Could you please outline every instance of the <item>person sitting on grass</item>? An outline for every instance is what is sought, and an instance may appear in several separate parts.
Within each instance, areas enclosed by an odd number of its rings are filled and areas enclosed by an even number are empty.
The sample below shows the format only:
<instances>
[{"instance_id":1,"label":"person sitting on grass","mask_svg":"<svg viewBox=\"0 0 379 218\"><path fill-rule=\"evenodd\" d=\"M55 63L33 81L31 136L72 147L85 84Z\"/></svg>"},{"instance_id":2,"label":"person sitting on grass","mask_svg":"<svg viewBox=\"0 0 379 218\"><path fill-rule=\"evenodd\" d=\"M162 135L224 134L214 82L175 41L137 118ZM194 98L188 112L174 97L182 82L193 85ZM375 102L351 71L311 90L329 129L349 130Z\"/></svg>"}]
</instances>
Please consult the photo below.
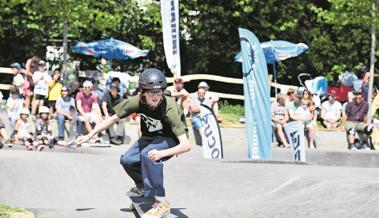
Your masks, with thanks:
<instances>
[{"instance_id":1,"label":"person sitting on grass","mask_svg":"<svg viewBox=\"0 0 379 218\"><path fill-rule=\"evenodd\" d=\"M273 129L278 142L279 147L282 143L285 148L290 148L291 146L287 141L284 131L284 125L286 125L289 119L288 111L286 107L285 106L286 97L284 95L280 94L277 97L277 105L273 105L272 110L272 115Z\"/></svg>"},{"instance_id":2,"label":"person sitting on grass","mask_svg":"<svg viewBox=\"0 0 379 218\"><path fill-rule=\"evenodd\" d=\"M81 122L84 123L84 127L86 128L87 132L91 132L93 130L93 126L91 125L97 125L98 121L98 119L97 115L101 114L101 112L98 103L97 96L92 90L92 86L93 88L92 82L86 80L83 84L83 90L76 94L77 109L79 113L79 117L78 117ZM100 141L100 139L97 134L93 137L92 143ZM82 134L82 125L79 125L78 131L79 135Z\"/></svg>"},{"instance_id":3,"label":"person sitting on grass","mask_svg":"<svg viewBox=\"0 0 379 218\"><path fill-rule=\"evenodd\" d=\"M347 134L348 150L355 150L359 149L368 150L373 146L370 139L370 135L372 134L373 129L373 125L366 125L367 120L367 116L369 107L368 105L364 100L363 96L361 92L354 92L354 101L347 104L345 110L346 117L344 119L346 119L345 128ZM361 136L360 140L356 140L356 135Z\"/></svg>"},{"instance_id":4,"label":"person sitting on grass","mask_svg":"<svg viewBox=\"0 0 379 218\"><path fill-rule=\"evenodd\" d=\"M33 138L33 137L30 130L32 122L29 119L30 113L29 109L25 108L22 108L20 112L20 119L16 122L14 136L14 144L18 144L21 142L25 145L28 150L33 150L33 144L32 146Z\"/></svg>"},{"instance_id":5,"label":"person sitting on grass","mask_svg":"<svg viewBox=\"0 0 379 218\"><path fill-rule=\"evenodd\" d=\"M322 103L321 112L321 117L323 121L323 123L327 129L334 129L338 127L341 116L342 107L341 103L336 100L336 93L333 89L329 94L328 97L328 101L326 101Z\"/></svg>"},{"instance_id":6,"label":"person sitting on grass","mask_svg":"<svg viewBox=\"0 0 379 218\"><path fill-rule=\"evenodd\" d=\"M110 90L106 92L103 96L101 106L102 109L105 117L105 119L107 119L115 114L114 107L124 100L124 99L120 94L120 87L115 84L113 84L110 88ZM110 137L110 141L112 144L119 145L123 143L124 137L125 127L125 123L122 119L107 129L107 131Z\"/></svg>"},{"instance_id":7,"label":"person sitting on grass","mask_svg":"<svg viewBox=\"0 0 379 218\"><path fill-rule=\"evenodd\" d=\"M195 131L198 131L202 142L205 136L204 133L204 128L201 119L200 112L201 108L201 104L205 105L211 108L212 104L212 102L210 99L206 99L205 96L206 91L204 88L200 87L197 91L196 95L191 98L189 106L190 111L192 115L192 126L194 130L194 134L196 134ZM201 145L201 143L197 141L197 144Z\"/></svg>"},{"instance_id":8,"label":"person sitting on grass","mask_svg":"<svg viewBox=\"0 0 379 218\"><path fill-rule=\"evenodd\" d=\"M317 116L315 110L311 110L314 105L311 105L310 101L307 99L301 99L301 106L296 109L294 119L298 121L301 121L304 125L304 129L305 133L308 143L308 147L311 148L316 148L315 139L316 134L317 130Z\"/></svg>"},{"instance_id":9,"label":"person sitting on grass","mask_svg":"<svg viewBox=\"0 0 379 218\"><path fill-rule=\"evenodd\" d=\"M205 98L210 100L212 103L212 107L211 107L214 114L218 122L222 122L222 118L219 111L219 97L209 91L210 87L205 81L201 81L198 85L198 88L204 88L206 92L205 93Z\"/></svg>"},{"instance_id":10,"label":"person sitting on grass","mask_svg":"<svg viewBox=\"0 0 379 218\"><path fill-rule=\"evenodd\" d=\"M42 151L45 145L49 146L49 148L53 148L54 144L53 143L53 138L51 134L51 130L49 127L49 117L50 109L45 106L43 106L39 108L39 113L40 115L35 124L35 139L33 143L33 146L38 149L36 150Z\"/></svg>"},{"instance_id":11,"label":"person sitting on grass","mask_svg":"<svg viewBox=\"0 0 379 218\"><path fill-rule=\"evenodd\" d=\"M58 130L58 136L57 141L63 141L64 139L65 124L65 120L73 121L72 120L73 118L71 113L70 112L70 107L74 107L75 109L75 103L74 99L70 96L70 90L67 86L63 86L61 90L61 95L62 95L56 102L55 106L56 110L56 114Z\"/></svg>"}]
</instances>

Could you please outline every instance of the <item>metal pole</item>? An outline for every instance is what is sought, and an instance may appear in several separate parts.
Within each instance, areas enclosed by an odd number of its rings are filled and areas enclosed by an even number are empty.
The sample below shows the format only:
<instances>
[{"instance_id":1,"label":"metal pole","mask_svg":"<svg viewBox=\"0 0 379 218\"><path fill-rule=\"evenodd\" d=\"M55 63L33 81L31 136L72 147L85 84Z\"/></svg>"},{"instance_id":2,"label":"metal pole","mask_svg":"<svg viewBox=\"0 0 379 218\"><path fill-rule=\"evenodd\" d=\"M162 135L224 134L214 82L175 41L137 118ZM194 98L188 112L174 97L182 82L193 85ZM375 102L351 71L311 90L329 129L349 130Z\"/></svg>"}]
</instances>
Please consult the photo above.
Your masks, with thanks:
<instances>
[{"instance_id":1,"label":"metal pole","mask_svg":"<svg viewBox=\"0 0 379 218\"><path fill-rule=\"evenodd\" d=\"M67 21L64 21L64 25L63 38L63 57L64 61L63 66L63 77L65 82L67 78L67 39L68 41L67 36L68 27L67 29L68 26Z\"/></svg>"},{"instance_id":2,"label":"metal pole","mask_svg":"<svg viewBox=\"0 0 379 218\"><path fill-rule=\"evenodd\" d=\"M274 81L276 85L277 83L276 68L276 64L274 60L273 65L273 67ZM275 97L277 97L277 89L275 85Z\"/></svg>"},{"instance_id":3,"label":"metal pole","mask_svg":"<svg viewBox=\"0 0 379 218\"><path fill-rule=\"evenodd\" d=\"M376 0L372 0L372 8L371 13L373 24L372 22L371 31L371 43L370 62L370 76L369 80L368 101L369 107L367 123L370 124L372 120L372 114L371 116L372 110L372 97L373 89L374 75L375 65L376 57L375 59L376 41Z\"/></svg>"}]
</instances>

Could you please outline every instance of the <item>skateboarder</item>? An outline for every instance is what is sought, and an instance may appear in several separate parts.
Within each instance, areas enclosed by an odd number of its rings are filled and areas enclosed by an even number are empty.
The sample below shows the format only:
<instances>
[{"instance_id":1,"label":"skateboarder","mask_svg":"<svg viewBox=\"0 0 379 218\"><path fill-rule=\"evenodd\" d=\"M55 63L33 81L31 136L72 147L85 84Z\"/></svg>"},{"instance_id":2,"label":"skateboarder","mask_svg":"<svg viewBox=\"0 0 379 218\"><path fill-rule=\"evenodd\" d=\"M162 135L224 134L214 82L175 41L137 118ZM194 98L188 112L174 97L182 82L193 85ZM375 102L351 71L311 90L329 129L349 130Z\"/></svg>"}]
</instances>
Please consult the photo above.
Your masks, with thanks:
<instances>
[{"instance_id":1,"label":"skateboarder","mask_svg":"<svg viewBox=\"0 0 379 218\"><path fill-rule=\"evenodd\" d=\"M164 217L170 213L170 208L169 204L165 198L165 190L163 186L163 161L167 160L171 157L189 151L190 147L188 136L188 132L182 111L173 98L162 95L167 85L166 79L161 71L156 69L146 69L139 77L138 85L141 89L140 94L129 99L123 101L114 108L116 114L107 119L86 135L78 138L76 143L81 144L91 139L95 134L111 125L121 119L135 112L141 116L141 129L142 135L121 158L120 162L129 176L134 180L136 187L132 188L128 191L127 195L131 197L155 197L156 202L149 211L146 212L143 217L147 218L154 217Z\"/></svg>"}]
</instances>

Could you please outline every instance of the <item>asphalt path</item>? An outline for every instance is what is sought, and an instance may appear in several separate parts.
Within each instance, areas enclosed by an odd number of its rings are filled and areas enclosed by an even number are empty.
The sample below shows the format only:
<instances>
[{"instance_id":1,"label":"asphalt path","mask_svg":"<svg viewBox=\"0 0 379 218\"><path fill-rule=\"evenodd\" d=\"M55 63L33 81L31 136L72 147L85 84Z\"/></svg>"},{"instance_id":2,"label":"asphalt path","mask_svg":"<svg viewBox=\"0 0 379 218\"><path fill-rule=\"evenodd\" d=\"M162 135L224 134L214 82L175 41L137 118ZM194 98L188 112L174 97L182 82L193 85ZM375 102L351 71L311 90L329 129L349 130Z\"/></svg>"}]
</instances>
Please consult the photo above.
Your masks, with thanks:
<instances>
[{"instance_id":1,"label":"asphalt path","mask_svg":"<svg viewBox=\"0 0 379 218\"><path fill-rule=\"evenodd\" d=\"M357 152L335 151L331 148L306 151L310 161L302 166L289 161L290 153L288 149L274 148L274 158L278 160L269 163L263 162L251 162L247 160L243 136L238 137L234 131L239 130L229 130L223 134L230 134L225 141L225 159L220 161L204 160L201 156L202 149L196 146L188 153L173 158L165 163L165 185L168 199L171 204L173 214L179 217L203 218L214 217L312 217L379 217L379 169L375 165L378 158L377 152ZM105 148L91 148L69 149L57 148L40 152L30 152L21 147L6 148L0 151L0 203L27 208L33 211L38 218L71 218L136 217L129 208L131 202L124 194L133 184L119 164L119 156L128 149L128 145ZM355 165L344 165L342 159L352 160ZM372 165L364 168L367 158ZM322 161L316 162L317 157L326 157ZM333 154L333 159L328 155Z\"/></svg>"}]
</instances>

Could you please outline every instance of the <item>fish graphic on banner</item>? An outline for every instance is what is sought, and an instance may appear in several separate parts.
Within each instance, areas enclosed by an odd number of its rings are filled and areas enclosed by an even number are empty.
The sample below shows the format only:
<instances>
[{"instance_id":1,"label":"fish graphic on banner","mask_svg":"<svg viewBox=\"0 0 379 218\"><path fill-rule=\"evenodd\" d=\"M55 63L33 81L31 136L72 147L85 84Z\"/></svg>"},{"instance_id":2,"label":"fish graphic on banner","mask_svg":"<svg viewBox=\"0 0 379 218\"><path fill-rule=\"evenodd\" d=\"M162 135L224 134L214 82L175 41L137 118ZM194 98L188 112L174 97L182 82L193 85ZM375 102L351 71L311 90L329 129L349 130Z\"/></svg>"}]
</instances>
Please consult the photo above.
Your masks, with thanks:
<instances>
[{"instance_id":1,"label":"fish graphic on banner","mask_svg":"<svg viewBox=\"0 0 379 218\"><path fill-rule=\"evenodd\" d=\"M161 11L162 23L163 41L166 60L168 66L171 71L175 77L180 77L181 75L180 49L179 48L179 5L178 0L161 0Z\"/></svg>"},{"instance_id":2,"label":"fish graphic on banner","mask_svg":"<svg viewBox=\"0 0 379 218\"><path fill-rule=\"evenodd\" d=\"M269 84L267 67L265 57L258 38L250 31L239 27L239 32L242 55L242 63L244 94L245 123L247 136L248 148L248 155L249 159L272 159L272 138L271 115L271 109Z\"/></svg>"}]
</instances>

